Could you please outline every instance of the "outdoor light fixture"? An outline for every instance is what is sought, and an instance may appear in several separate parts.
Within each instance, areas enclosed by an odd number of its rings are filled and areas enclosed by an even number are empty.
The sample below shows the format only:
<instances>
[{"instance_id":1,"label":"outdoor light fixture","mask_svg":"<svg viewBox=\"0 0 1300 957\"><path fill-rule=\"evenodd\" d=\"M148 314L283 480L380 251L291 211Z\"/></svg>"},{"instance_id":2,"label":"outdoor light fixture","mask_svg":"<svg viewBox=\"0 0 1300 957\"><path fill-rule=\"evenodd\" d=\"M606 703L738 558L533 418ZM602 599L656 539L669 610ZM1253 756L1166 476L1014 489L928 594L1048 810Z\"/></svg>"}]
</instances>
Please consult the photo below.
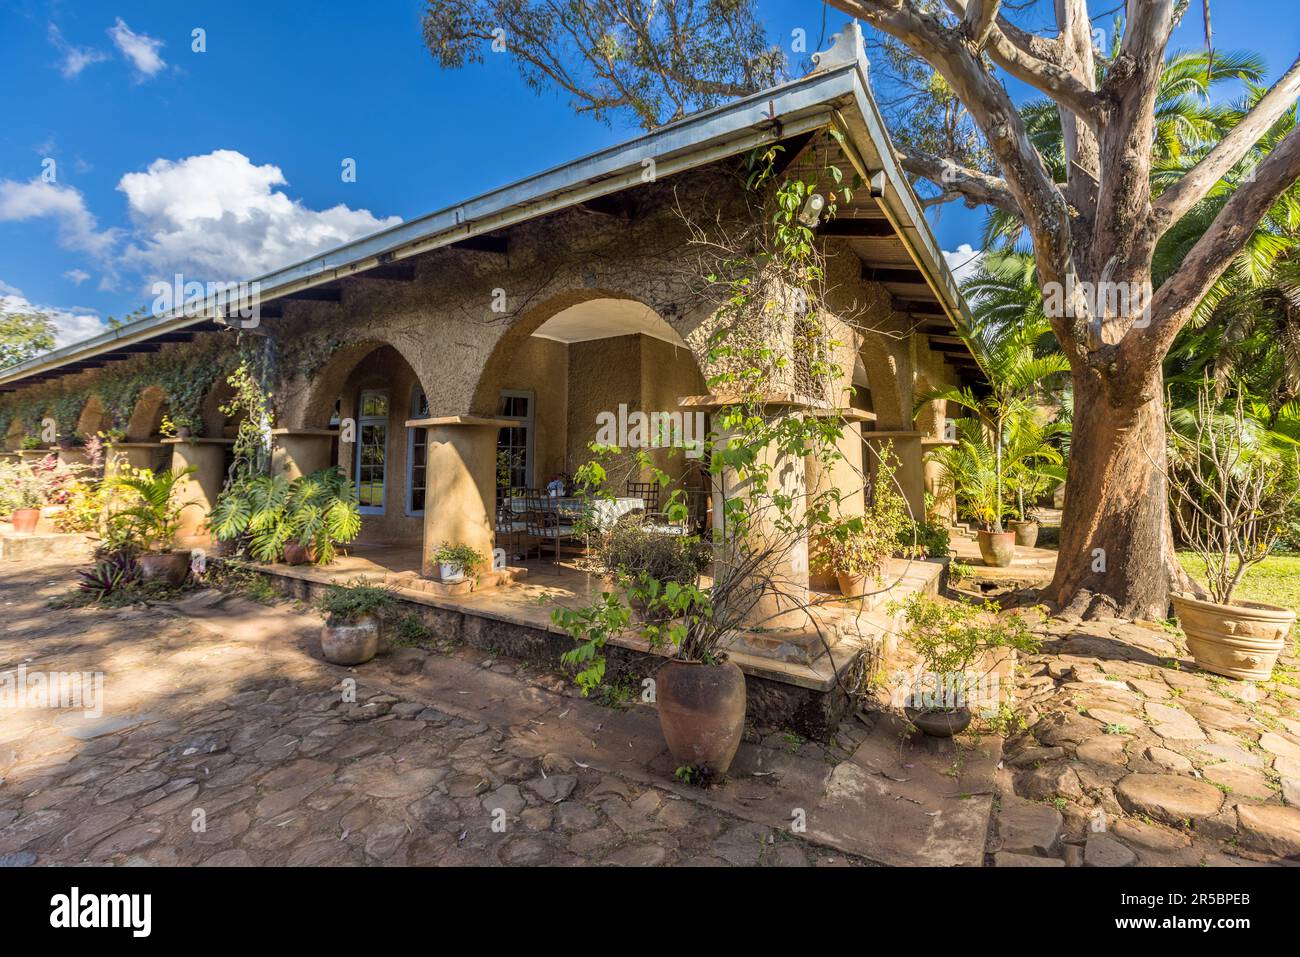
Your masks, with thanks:
<instances>
[{"instance_id":1,"label":"outdoor light fixture","mask_svg":"<svg viewBox=\"0 0 1300 957\"><path fill-rule=\"evenodd\" d=\"M813 193L807 199L798 216L799 221L804 225L810 228L817 226L822 211L825 205L825 199L819 194Z\"/></svg>"}]
</instances>

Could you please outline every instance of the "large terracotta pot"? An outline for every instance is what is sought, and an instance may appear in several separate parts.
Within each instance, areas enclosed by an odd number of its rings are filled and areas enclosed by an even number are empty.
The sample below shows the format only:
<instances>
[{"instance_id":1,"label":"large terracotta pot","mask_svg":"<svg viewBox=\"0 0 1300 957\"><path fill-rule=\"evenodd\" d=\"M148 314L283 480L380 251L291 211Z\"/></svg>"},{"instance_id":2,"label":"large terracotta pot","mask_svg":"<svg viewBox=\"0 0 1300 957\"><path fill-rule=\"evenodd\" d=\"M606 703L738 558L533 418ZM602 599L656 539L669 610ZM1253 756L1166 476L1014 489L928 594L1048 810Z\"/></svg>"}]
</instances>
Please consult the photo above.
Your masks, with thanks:
<instances>
[{"instance_id":1,"label":"large terracotta pot","mask_svg":"<svg viewBox=\"0 0 1300 957\"><path fill-rule=\"evenodd\" d=\"M1014 520L1007 522L1014 534L1015 545L1030 548L1035 547L1039 532L1039 523L1034 520Z\"/></svg>"},{"instance_id":2,"label":"large terracotta pot","mask_svg":"<svg viewBox=\"0 0 1300 957\"><path fill-rule=\"evenodd\" d=\"M881 573L882 569L878 565L865 574L854 574L839 572L835 573L841 594L847 597L861 598L884 587L877 582L877 578Z\"/></svg>"},{"instance_id":3,"label":"large terracotta pot","mask_svg":"<svg viewBox=\"0 0 1300 957\"><path fill-rule=\"evenodd\" d=\"M1189 647L1198 666L1207 671L1233 678L1247 680L1268 680L1296 620L1295 611L1262 603L1244 602L1239 604L1223 605L1176 593L1171 597L1176 615L1187 638Z\"/></svg>"},{"instance_id":4,"label":"large terracotta pot","mask_svg":"<svg viewBox=\"0 0 1300 957\"><path fill-rule=\"evenodd\" d=\"M982 559L985 565L996 567L1008 567L1014 558L1016 541L1014 532L994 532L979 530L977 534L977 542Z\"/></svg>"},{"instance_id":5,"label":"large terracotta pot","mask_svg":"<svg viewBox=\"0 0 1300 957\"><path fill-rule=\"evenodd\" d=\"M973 716L969 708L964 706L959 708L948 710L917 708L905 706L904 710L909 720L922 732L933 737L951 737L964 731L971 723Z\"/></svg>"},{"instance_id":6,"label":"large terracotta pot","mask_svg":"<svg viewBox=\"0 0 1300 957\"><path fill-rule=\"evenodd\" d=\"M191 558L190 552L186 550L164 552L149 552L140 555L137 560L140 567L141 579L147 582L158 581L173 586L181 586L189 574Z\"/></svg>"},{"instance_id":7,"label":"large terracotta pot","mask_svg":"<svg viewBox=\"0 0 1300 957\"><path fill-rule=\"evenodd\" d=\"M285 544L283 552L284 562L290 565L302 565L315 561L315 550L313 545L303 546L294 540Z\"/></svg>"},{"instance_id":8,"label":"large terracotta pot","mask_svg":"<svg viewBox=\"0 0 1300 957\"><path fill-rule=\"evenodd\" d=\"M23 508L13 510L11 517L14 533L28 535L34 534L41 515L41 508Z\"/></svg>"},{"instance_id":9,"label":"large terracotta pot","mask_svg":"<svg viewBox=\"0 0 1300 957\"><path fill-rule=\"evenodd\" d=\"M656 695L661 730L678 767L688 767L721 777L729 768L742 737L746 705L745 679L739 667L729 661L716 666L681 661L669 661L657 672Z\"/></svg>"},{"instance_id":10,"label":"large terracotta pot","mask_svg":"<svg viewBox=\"0 0 1300 957\"><path fill-rule=\"evenodd\" d=\"M373 617L365 617L348 624L326 624L321 627L321 648L323 656L332 663L344 665L354 665L367 662L375 657L379 649L379 621Z\"/></svg>"}]
</instances>

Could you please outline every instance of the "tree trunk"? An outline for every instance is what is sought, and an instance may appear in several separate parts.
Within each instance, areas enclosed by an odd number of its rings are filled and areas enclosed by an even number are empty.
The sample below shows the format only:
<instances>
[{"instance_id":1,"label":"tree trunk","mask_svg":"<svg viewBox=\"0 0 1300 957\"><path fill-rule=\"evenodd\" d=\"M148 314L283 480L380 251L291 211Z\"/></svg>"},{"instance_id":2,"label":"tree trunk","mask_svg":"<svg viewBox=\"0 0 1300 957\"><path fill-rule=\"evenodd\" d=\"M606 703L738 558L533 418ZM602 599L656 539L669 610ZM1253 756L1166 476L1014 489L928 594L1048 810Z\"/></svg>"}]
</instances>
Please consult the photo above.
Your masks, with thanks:
<instances>
[{"instance_id":1,"label":"tree trunk","mask_svg":"<svg viewBox=\"0 0 1300 957\"><path fill-rule=\"evenodd\" d=\"M1170 585L1181 572L1175 565L1166 499L1163 388L1161 382L1144 391L1156 398L1133 409L1112 405L1100 379L1090 370L1073 376L1075 406L1066 500L1056 574L1046 593L1056 601L1062 613L1081 616L1162 619L1167 615Z\"/></svg>"}]
</instances>

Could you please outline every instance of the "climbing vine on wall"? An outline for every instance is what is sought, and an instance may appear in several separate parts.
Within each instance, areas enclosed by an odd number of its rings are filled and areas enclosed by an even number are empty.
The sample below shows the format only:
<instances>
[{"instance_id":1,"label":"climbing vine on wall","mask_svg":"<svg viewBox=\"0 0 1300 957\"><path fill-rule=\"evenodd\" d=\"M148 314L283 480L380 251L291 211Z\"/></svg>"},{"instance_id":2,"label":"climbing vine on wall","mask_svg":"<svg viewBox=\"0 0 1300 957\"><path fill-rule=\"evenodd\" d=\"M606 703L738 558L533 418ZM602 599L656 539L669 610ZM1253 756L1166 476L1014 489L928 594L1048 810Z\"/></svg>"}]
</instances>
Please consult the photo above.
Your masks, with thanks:
<instances>
[{"instance_id":1,"label":"climbing vine on wall","mask_svg":"<svg viewBox=\"0 0 1300 957\"><path fill-rule=\"evenodd\" d=\"M214 384L230 372L237 362L237 354L220 335L200 337L192 342L110 365L103 370L83 377L74 385L52 383L21 390L0 400L0 437L5 437L17 421L25 434L32 435L39 431L41 419L48 415L55 419L60 436L71 435L75 430L82 410L92 394L98 396L113 428L124 428L144 390L155 385L163 391L171 418L176 424L194 428L202 427L202 402Z\"/></svg>"}]
</instances>

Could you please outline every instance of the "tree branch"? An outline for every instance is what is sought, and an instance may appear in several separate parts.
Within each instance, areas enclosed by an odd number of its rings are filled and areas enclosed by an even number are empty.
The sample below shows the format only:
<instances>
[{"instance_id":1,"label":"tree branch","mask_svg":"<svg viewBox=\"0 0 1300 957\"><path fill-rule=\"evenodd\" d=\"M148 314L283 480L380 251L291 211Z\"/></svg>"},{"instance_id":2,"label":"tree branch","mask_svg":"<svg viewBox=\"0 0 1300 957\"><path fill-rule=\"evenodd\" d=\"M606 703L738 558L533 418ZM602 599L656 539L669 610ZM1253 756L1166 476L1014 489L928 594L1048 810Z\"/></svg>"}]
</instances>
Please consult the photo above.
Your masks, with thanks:
<instances>
[{"instance_id":1,"label":"tree branch","mask_svg":"<svg viewBox=\"0 0 1300 957\"><path fill-rule=\"evenodd\" d=\"M982 49L999 14L1000 0L970 0L963 18L963 29L974 45L976 50Z\"/></svg>"},{"instance_id":2,"label":"tree branch","mask_svg":"<svg viewBox=\"0 0 1300 957\"><path fill-rule=\"evenodd\" d=\"M1222 138L1200 162L1160 195L1154 203L1154 212L1159 219L1161 234L1184 216L1240 160L1259 139L1295 102L1300 92L1300 57L1296 57L1290 68L1227 135Z\"/></svg>"},{"instance_id":3,"label":"tree branch","mask_svg":"<svg viewBox=\"0 0 1300 957\"><path fill-rule=\"evenodd\" d=\"M990 18L984 39L976 45L978 50L984 48L992 61L1011 75L1048 96L1077 115L1092 127L1100 121L1103 104L1089 82L1082 82L1067 66L1063 39L1044 40L1013 27L1004 17ZM947 0L949 7L963 18L964 30L979 5L979 0ZM1007 30L1013 30L1021 42L1014 42ZM1047 56L1036 55L1035 48ZM1030 43L1031 36L1038 43Z\"/></svg>"},{"instance_id":4,"label":"tree branch","mask_svg":"<svg viewBox=\"0 0 1300 957\"><path fill-rule=\"evenodd\" d=\"M961 166L949 159L909 148L906 152L897 151L900 162L906 171L925 178L944 191L945 196L955 192L978 204L989 204L1023 219L1023 214L1004 180L980 171Z\"/></svg>"},{"instance_id":5,"label":"tree branch","mask_svg":"<svg viewBox=\"0 0 1300 957\"><path fill-rule=\"evenodd\" d=\"M1266 213L1300 177L1300 126L1296 126L1274 149L1256 169L1254 181L1238 187L1200 238L1191 249L1176 272L1163 283L1151 301L1152 324L1135 357L1148 375L1153 375L1180 329L1185 325L1197 305L1243 247ZM1125 345L1134 335L1135 329L1125 340Z\"/></svg>"}]
</instances>

